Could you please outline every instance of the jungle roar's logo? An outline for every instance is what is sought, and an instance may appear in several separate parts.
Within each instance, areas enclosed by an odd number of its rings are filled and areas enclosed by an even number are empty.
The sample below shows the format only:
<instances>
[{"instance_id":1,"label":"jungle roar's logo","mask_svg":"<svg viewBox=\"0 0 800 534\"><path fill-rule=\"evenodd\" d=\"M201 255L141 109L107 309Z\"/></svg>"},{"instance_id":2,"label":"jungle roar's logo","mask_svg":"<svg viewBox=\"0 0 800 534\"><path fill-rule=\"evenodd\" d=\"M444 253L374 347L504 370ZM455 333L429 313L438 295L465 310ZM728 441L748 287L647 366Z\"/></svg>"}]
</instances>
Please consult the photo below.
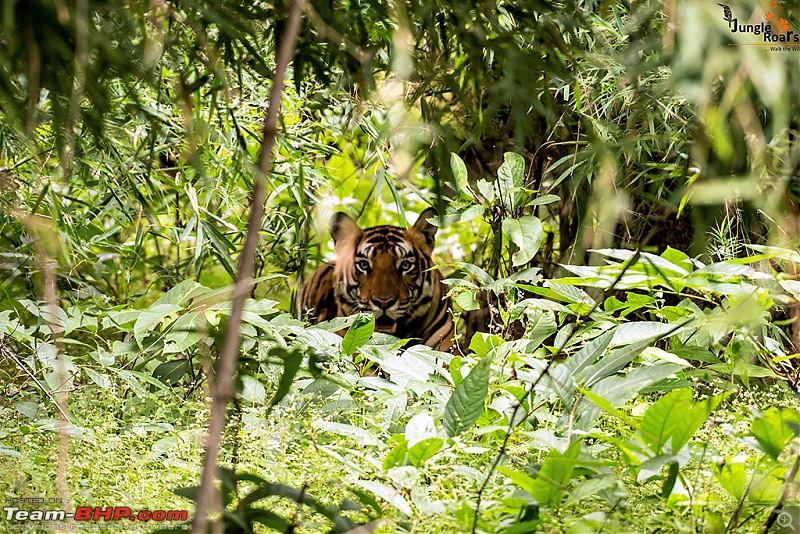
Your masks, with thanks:
<instances>
[{"instance_id":1,"label":"jungle roar's logo","mask_svg":"<svg viewBox=\"0 0 800 534\"><path fill-rule=\"evenodd\" d=\"M734 18L731 8L727 5L723 4L717 4L723 8L723 20L728 21L729 28L732 33L749 33L755 35L762 35L764 44L777 44L800 43L800 35L789 29L789 19L776 15L778 4L777 0L771 0L770 5L770 10L766 11L764 15L764 20L756 24L750 23L739 23L739 18Z\"/></svg>"}]
</instances>

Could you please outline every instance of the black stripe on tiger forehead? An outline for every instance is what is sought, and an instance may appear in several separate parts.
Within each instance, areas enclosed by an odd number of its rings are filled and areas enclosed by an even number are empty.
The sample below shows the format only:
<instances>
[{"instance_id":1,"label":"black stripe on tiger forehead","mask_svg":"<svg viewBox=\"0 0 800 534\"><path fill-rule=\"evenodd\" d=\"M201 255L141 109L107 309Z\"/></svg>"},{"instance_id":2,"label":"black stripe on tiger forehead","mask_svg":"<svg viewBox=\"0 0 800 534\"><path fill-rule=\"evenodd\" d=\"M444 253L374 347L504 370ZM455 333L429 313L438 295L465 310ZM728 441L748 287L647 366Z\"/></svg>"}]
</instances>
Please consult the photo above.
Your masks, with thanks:
<instances>
[{"instance_id":1,"label":"black stripe on tiger forehead","mask_svg":"<svg viewBox=\"0 0 800 534\"><path fill-rule=\"evenodd\" d=\"M392 226L379 226L364 230L359 249L364 243L369 243L380 252L392 251L398 244L404 243L408 243L405 231L400 228Z\"/></svg>"}]
</instances>

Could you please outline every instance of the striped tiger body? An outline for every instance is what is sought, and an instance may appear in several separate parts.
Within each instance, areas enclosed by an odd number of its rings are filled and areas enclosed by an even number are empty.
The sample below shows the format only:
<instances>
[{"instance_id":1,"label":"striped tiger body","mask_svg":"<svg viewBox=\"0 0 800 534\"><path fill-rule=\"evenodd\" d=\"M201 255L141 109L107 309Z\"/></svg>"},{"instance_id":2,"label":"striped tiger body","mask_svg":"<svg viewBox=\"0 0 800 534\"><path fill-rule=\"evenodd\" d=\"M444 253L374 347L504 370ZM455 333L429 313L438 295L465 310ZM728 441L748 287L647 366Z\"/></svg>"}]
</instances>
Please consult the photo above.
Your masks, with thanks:
<instances>
[{"instance_id":1,"label":"striped tiger body","mask_svg":"<svg viewBox=\"0 0 800 534\"><path fill-rule=\"evenodd\" d=\"M393 226L381 226L365 229L360 228L355 220L343 213L336 213L330 220L330 231L334 240L337 259L335 263L318 266L303 288L298 299L302 312L318 323L339 316L348 316L361 312L372 313L375 317L376 331L388 333L404 339L413 339L437 350L447 351L453 346L454 324L448 309L450 305L438 270L432 270L432 255L437 228L426 220L436 214L432 208L423 212L411 228L405 229Z\"/></svg>"}]
</instances>

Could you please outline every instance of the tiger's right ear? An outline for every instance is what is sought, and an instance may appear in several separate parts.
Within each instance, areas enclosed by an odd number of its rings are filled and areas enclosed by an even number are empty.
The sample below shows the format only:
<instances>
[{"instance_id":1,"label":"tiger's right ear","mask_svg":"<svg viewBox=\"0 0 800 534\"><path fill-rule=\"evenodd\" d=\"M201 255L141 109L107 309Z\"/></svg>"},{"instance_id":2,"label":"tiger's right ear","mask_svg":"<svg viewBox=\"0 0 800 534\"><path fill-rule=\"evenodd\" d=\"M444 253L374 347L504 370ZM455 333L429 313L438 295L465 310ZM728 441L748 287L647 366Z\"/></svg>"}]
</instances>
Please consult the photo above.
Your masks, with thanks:
<instances>
[{"instance_id":1,"label":"tiger's right ear","mask_svg":"<svg viewBox=\"0 0 800 534\"><path fill-rule=\"evenodd\" d=\"M329 229L335 244L342 242L343 243L360 234L361 230L356 221L348 215L342 212L336 212L331 218L329 224Z\"/></svg>"}]
</instances>

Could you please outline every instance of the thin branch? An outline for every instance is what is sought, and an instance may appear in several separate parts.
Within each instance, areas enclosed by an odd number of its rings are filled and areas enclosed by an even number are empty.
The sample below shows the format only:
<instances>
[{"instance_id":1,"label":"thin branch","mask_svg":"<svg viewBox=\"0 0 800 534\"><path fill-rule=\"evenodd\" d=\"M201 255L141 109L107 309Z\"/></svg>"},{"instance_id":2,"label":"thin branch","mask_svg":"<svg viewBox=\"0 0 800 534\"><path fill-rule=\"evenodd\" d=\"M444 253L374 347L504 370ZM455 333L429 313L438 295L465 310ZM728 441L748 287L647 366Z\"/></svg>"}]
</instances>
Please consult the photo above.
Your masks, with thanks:
<instances>
[{"instance_id":1,"label":"thin branch","mask_svg":"<svg viewBox=\"0 0 800 534\"><path fill-rule=\"evenodd\" d=\"M215 508L221 507L215 482L218 477L218 459L222 434L224 430L227 406L233 395L234 373L236 369L241 338L240 327L245 301L251 290L256 248L266 199L266 178L271 169L273 158L273 153L282 98L285 73L292 58L301 22L302 0L293 0L284 34L278 50L267 114L263 130L261 151L259 156L255 179L252 204L244 246L240 256L239 273L233 289L231 313L227 325L215 380L213 386L213 395L201 484L198 491L193 530L194 534L205 534L212 502L217 501Z\"/></svg>"},{"instance_id":2,"label":"thin branch","mask_svg":"<svg viewBox=\"0 0 800 534\"><path fill-rule=\"evenodd\" d=\"M52 393L39 381L33 373L4 342L2 338L0 338L0 356L2 356L10 359L26 374L27 374L40 390L45 394L62 416L64 420L69 420L69 417Z\"/></svg>"}]
</instances>

